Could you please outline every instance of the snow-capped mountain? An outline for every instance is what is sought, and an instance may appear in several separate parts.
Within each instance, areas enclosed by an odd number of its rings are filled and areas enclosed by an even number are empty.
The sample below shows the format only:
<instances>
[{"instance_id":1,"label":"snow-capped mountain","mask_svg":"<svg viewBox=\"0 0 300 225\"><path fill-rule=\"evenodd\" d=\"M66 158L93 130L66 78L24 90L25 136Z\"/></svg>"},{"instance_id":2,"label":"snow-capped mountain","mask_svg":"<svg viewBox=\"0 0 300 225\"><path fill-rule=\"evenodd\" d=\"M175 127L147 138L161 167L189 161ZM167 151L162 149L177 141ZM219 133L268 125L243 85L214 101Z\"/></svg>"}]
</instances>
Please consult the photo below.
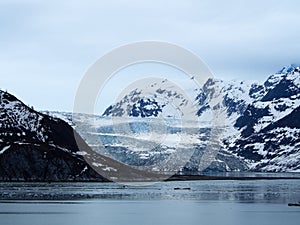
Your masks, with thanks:
<instances>
[{"instance_id":1,"label":"snow-capped mountain","mask_svg":"<svg viewBox=\"0 0 300 225\"><path fill-rule=\"evenodd\" d=\"M63 121L37 112L24 104L14 96L6 92L0 91L0 180L22 180L27 181L84 180L106 180L100 176L88 165L80 154L74 138L73 129Z\"/></svg>"},{"instance_id":2,"label":"snow-capped mountain","mask_svg":"<svg viewBox=\"0 0 300 225\"><path fill-rule=\"evenodd\" d=\"M284 68L276 74L270 76L264 84L257 89L250 92L258 95L259 97L249 105L240 117L236 121L234 125L240 132L239 136L227 142L229 151L233 152L247 161L251 170L270 171L278 172L279 171L300 171L300 141L299 136L300 132L299 121L300 116L299 112L300 102L300 67L293 66Z\"/></svg>"},{"instance_id":3,"label":"snow-capped mountain","mask_svg":"<svg viewBox=\"0 0 300 225\"><path fill-rule=\"evenodd\" d=\"M291 65L270 76L264 83L256 82L234 81L224 81L216 79L210 79L198 90L193 104L197 103L197 109L195 113L202 120L206 120L213 117L216 110L219 110L217 114L223 113L225 130L221 136L223 141L219 153L215 156L215 160L208 169L213 167L217 170L242 170L265 171L298 171L300 168L299 127L296 126L299 116L300 96L300 82L299 67ZM165 105L160 103L156 98L149 99L143 96L143 90L135 90L118 102L108 108L103 115L110 116L153 117L160 116L163 112ZM203 151L194 146L195 152L187 166L193 170L197 168L202 155ZM162 93L168 93L168 88L163 89ZM230 165L235 161L234 166ZM159 86L155 88L158 90Z\"/></svg>"},{"instance_id":4,"label":"snow-capped mountain","mask_svg":"<svg viewBox=\"0 0 300 225\"><path fill-rule=\"evenodd\" d=\"M185 114L190 114L193 112L188 112L185 110L192 108L188 105L193 103L185 93L171 82L166 79L161 80L157 79L159 80L153 83L147 82L143 83L143 87L136 88L122 98L117 102L107 108L103 114L103 116L123 117L127 116L132 117L139 117L143 118L148 117L157 117L163 113L166 117L179 117Z\"/></svg>"}]
</instances>

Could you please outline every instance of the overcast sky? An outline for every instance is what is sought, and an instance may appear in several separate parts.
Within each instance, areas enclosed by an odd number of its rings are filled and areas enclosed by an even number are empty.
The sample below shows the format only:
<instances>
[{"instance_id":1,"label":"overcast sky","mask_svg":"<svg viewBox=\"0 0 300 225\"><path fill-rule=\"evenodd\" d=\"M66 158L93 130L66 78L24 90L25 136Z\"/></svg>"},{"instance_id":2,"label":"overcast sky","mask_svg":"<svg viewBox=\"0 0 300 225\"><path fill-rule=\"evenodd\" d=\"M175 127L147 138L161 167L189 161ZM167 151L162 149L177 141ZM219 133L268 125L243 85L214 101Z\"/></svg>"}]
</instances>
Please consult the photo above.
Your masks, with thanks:
<instances>
[{"instance_id":1,"label":"overcast sky","mask_svg":"<svg viewBox=\"0 0 300 225\"><path fill-rule=\"evenodd\" d=\"M209 67L218 78L225 79L251 79L264 80L270 74L279 70L283 66L293 63L300 64L300 1L271 1L253 0L249 1L179 0L152 1L144 0L108 1L90 0L80 1L0 0L0 88L6 89L37 109L45 109L65 111L72 111L74 97L80 81L89 66L104 54L117 47L134 41L155 40L170 42L186 48L197 54Z\"/></svg>"}]
</instances>

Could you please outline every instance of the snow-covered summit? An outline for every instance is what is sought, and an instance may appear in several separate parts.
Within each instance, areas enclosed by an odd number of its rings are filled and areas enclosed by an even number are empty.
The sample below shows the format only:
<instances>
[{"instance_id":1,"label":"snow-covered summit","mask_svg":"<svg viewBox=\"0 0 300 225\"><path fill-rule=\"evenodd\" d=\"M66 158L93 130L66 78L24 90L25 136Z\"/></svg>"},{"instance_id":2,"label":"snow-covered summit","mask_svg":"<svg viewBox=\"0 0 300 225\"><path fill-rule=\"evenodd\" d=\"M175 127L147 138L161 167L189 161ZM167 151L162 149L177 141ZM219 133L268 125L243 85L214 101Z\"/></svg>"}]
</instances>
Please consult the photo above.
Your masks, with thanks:
<instances>
[{"instance_id":1,"label":"snow-covered summit","mask_svg":"<svg viewBox=\"0 0 300 225\"><path fill-rule=\"evenodd\" d=\"M173 85L174 84L166 79L152 83L148 83L141 87L136 88L123 96L120 100L108 107L103 114L103 116L107 116L122 117L126 116L133 117L158 117L161 113L169 117L179 117L184 115L182 114L194 114L191 111L187 112L188 106L192 106L193 100L184 92L179 88Z\"/></svg>"}]
</instances>

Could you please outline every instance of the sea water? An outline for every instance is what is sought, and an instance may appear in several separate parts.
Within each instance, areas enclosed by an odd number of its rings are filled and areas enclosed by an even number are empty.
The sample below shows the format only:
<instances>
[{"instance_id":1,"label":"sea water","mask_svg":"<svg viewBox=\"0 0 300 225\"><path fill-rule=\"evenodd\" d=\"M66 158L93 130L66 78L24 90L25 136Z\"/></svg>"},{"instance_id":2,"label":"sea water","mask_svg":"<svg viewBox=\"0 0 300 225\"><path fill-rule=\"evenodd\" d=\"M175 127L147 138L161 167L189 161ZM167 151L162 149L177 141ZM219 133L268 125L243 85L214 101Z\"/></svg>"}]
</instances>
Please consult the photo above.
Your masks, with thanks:
<instances>
[{"instance_id":1,"label":"sea water","mask_svg":"<svg viewBox=\"0 0 300 225\"><path fill-rule=\"evenodd\" d=\"M216 224L229 225L245 225L252 224L269 225L298 224L300 220L300 207L290 207L287 203L300 202L300 180L272 180L220 181L200 181L164 182L152 184L144 183L126 184L102 183L0 183L0 225L46 225L50 224L61 225L96 225L100 224L109 225L118 224L127 225L152 225L161 224L184 225Z\"/></svg>"}]
</instances>

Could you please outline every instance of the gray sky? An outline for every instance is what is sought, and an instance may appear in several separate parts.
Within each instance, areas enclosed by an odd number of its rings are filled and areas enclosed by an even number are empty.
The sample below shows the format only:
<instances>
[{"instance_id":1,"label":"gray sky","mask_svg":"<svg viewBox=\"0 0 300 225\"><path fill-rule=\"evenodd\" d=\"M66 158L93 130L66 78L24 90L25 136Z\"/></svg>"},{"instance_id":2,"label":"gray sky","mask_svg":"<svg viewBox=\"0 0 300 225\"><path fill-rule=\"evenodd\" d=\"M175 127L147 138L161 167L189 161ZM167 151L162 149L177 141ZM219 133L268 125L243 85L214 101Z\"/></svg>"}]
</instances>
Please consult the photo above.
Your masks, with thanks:
<instances>
[{"instance_id":1,"label":"gray sky","mask_svg":"<svg viewBox=\"0 0 300 225\"><path fill-rule=\"evenodd\" d=\"M218 78L227 79L248 79L265 80L268 75L277 71L283 66L293 63L300 63L300 1L295 0L277 1L223 1L205 0L159 1L151 0L102 1L92 0L80 1L0 0L0 65L1 69L0 82L0 88L6 89L37 109L45 109L67 111L72 111L74 97L79 83L85 72L93 62L113 48L135 41L150 40L156 40L174 43L193 51L204 61Z\"/></svg>"}]
</instances>

